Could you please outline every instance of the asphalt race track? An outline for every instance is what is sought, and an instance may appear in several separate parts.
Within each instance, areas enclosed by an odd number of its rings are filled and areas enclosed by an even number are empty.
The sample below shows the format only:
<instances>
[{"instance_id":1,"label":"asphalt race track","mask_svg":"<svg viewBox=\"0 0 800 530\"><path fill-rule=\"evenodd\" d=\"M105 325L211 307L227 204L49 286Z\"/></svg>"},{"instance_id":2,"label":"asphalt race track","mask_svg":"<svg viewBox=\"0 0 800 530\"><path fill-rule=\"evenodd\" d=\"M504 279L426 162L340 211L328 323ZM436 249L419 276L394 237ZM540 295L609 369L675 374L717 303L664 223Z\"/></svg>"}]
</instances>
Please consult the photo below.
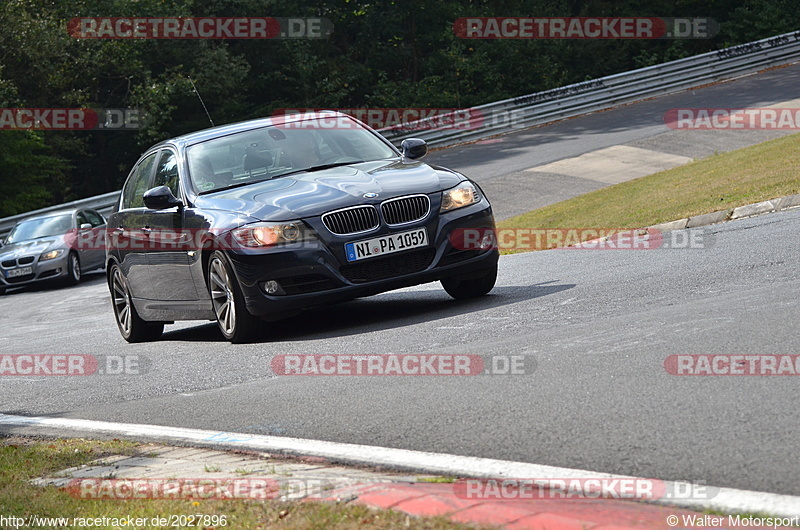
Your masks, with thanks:
<instances>
[{"instance_id":1,"label":"asphalt race track","mask_svg":"<svg viewBox=\"0 0 800 530\"><path fill-rule=\"evenodd\" d=\"M697 159L736 149L795 132L791 130L672 130L665 125L664 116L670 109L687 108L757 108L773 105L791 108L800 107L800 101L791 101L800 98L800 65L794 65L727 82L650 100L486 140L480 143L433 152L426 160L459 170L480 184L492 200L499 220L594 190L604 185L590 179L554 174L530 174L526 169L613 146L624 145L680 155Z\"/></svg>"},{"instance_id":2,"label":"asphalt race track","mask_svg":"<svg viewBox=\"0 0 800 530\"><path fill-rule=\"evenodd\" d=\"M800 209L702 228L704 248L641 250L557 250L502 257L498 285L487 298L456 303L435 283L317 310L275 325L262 343L236 346L223 342L213 323L184 323L169 327L161 343L127 345L116 330L103 275L88 275L80 287L25 289L0 297L0 355L61 353L123 356L138 363L138 373L73 377L0 376L2 414L31 414L277 435L495 458L800 496L795 461L800 445L800 412L796 405L797 379L791 377L673 376L663 366L672 354L799 354ZM646 141L667 128L646 124L637 108L657 104L655 100L510 136L500 142L434 153L432 159L475 174L477 168L498 178L522 169L620 142ZM503 356L525 355L528 374L442 377L326 377L274 376L269 361L281 354L388 354L460 353ZM706 88L745 98L735 103L718 96L712 105L722 107L765 105L796 98L797 67L768 72L763 91L749 95L758 77ZM662 107L712 106L694 101L699 91L673 96ZM566 128L577 137L545 144L546 137ZM602 122L614 118L615 130L604 132Z\"/></svg>"}]
</instances>

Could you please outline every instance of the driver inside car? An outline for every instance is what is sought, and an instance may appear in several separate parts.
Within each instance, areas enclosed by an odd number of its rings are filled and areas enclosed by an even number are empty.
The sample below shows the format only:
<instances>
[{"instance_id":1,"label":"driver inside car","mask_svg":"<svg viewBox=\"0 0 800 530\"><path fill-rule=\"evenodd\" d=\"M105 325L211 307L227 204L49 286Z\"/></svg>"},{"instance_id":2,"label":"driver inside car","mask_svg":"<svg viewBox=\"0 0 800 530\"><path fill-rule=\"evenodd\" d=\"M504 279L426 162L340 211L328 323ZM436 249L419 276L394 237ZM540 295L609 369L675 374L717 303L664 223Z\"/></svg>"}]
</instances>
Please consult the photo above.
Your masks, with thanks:
<instances>
[{"instance_id":1,"label":"driver inside car","mask_svg":"<svg viewBox=\"0 0 800 530\"><path fill-rule=\"evenodd\" d=\"M300 169L309 168L320 164L322 160L316 138L313 133L306 131L298 131L291 139L292 141L291 145L286 146L286 151L294 169Z\"/></svg>"},{"instance_id":2,"label":"driver inside car","mask_svg":"<svg viewBox=\"0 0 800 530\"><path fill-rule=\"evenodd\" d=\"M216 186L215 179L215 171L210 159L201 152L193 153L189 157L189 169L192 180L196 187L202 191L207 191L212 189Z\"/></svg>"}]
</instances>

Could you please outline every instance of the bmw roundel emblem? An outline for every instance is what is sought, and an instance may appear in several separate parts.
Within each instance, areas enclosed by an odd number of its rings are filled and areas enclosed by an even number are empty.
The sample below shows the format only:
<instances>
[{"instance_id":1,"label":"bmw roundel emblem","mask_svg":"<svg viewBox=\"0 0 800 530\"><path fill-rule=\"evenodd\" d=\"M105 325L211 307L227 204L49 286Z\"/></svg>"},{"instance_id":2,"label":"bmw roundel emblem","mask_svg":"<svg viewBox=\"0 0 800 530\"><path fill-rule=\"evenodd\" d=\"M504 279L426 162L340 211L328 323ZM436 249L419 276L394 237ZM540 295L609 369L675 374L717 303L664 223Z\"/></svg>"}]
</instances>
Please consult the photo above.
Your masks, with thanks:
<instances>
[{"instance_id":1,"label":"bmw roundel emblem","mask_svg":"<svg viewBox=\"0 0 800 530\"><path fill-rule=\"evenodd\" d=\"M376 193L368 192L370 193L366 193L362 196L365 198L369 198L369 199L378 197L378 194Z\"/></svg>"}]
</instances>

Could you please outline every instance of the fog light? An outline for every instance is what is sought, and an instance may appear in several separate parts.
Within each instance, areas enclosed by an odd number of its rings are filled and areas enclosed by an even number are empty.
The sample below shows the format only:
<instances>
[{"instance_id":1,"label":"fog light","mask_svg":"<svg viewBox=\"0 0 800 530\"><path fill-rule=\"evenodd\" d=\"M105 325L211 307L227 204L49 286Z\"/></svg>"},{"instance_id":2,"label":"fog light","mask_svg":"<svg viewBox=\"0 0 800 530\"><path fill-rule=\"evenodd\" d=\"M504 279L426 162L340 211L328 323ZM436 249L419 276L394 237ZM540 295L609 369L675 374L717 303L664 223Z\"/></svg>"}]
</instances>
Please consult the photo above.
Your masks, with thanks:
<instances>
[{"instance_id":1,"label":"fog light","mask_svg":"<svg viewBox=\"0 0 800 530\"><path fill-rule=\"evenodd\" d=\"M274 295L281 295L285 294L284 290L283 290L278 282L274 280L268 280L263 285L264 290L267 294Z\"/></svg>"},{"instance_id":2,"label":"fog light","mask_svg":"<svg viewBox=\"0 0 800 530\"><path fill-rule=\"evenodd\" d=\"M495 247L495 242L494 233L495 232L491 231L484 236L480 243L480 249L483 250L489 249Z\"/></svg>"}]
</instances>

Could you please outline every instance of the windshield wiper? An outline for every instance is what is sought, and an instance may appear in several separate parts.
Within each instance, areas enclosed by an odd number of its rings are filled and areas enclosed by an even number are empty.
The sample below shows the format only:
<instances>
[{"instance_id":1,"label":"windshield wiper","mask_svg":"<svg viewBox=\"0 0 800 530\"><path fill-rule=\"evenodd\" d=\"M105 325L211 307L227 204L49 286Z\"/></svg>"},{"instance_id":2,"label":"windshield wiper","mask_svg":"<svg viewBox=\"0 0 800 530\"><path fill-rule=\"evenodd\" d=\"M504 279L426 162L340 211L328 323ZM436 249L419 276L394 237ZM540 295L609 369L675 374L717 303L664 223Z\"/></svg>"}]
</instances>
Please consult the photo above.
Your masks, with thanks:
<instances>
[{"instance_id":1,"label":"windshield wiper","mask_svg":"<svg viewBox=\"0 0 800 530\"><path fill-rule=\"evenodd\" d=\"M244 186L268 181L270 178L250 181L236 183L225 187L204 191L199 192L198 195L210 194L222 191L226 191Z\"/></svg>"},{"instance_id":2,"label":"windshield wiper","mask_svg":"<svg viewBox=\"0 0 800 530\"><path fill-rule=\"evenodd\" d=\"M307 172L311 172L323 170L335 167L356 164L365 162L362 160L356 160L352 161L325 164L314 166L307 168L296 170L278 175L271 178L279 178L295 174Z\"/></svg>"}]
</instances>

